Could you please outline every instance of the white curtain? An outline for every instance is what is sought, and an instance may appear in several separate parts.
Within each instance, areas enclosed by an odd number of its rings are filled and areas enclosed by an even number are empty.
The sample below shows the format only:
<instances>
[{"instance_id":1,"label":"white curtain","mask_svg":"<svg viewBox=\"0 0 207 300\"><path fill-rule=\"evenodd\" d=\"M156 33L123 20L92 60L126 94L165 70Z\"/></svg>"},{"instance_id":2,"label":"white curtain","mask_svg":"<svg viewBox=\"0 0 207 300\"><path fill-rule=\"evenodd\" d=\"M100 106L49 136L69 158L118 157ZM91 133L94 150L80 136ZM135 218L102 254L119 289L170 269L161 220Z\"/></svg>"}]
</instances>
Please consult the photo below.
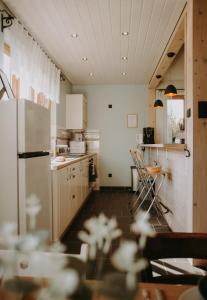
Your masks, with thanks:
<instances>
[{"instance_id":1,"label":"white curtain","mask_svg":"<svg viewBox=\"0 0 207 300\"><path fill-rule=\"evenodd\" d=\"M16 78L20 80L20 89L19 93L20 98L32 99L31 91L31 87L33 89L35 97L34 101L37 102L38 100L38 96L41 92L44 96L44 99L53 101L58 103L59 101L60 75L60 71L55 65L48 57L43 51L37 43L17 20L15 20L12 26L8 29L4 31L4 42L10 46L11 50L10 74L16 76Z\"/></svg>"}]
</instances>

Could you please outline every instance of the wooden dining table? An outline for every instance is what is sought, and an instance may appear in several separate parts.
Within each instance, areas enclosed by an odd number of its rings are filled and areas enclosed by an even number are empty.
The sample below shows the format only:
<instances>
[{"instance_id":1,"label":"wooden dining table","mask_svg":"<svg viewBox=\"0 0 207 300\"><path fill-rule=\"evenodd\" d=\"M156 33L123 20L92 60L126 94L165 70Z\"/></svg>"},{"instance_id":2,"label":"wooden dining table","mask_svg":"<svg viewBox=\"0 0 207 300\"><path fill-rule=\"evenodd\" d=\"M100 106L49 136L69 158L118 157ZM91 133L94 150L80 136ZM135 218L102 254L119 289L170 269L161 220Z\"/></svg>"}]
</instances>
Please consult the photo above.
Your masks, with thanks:
<instances>
[{"instance_id":1,"label":"wooden dining table","mask_svg":"<svg viewBox=\"0 0 207 300\"><path fill-rule=\"evenodd\" d=\"M135 298L135 300L157 300L155 292L156 290L157 289L161 290L163 294L163 299L168 300L178 300L180 295L186 290L193 287L192 285L185 285L167 284L147 283L140 283L138 287L138 292ZM95 293L93 299L94 300L112 300L102 295L100 295ZM142 294L143 290L144 288L148 293L148 298L144 298ZM92 285L94 284L90 284L88 285Z\"/></svg>"},{"instance_id":2,"label":"wooden dining table","mask_svg":"<svg viewBox=\"0 0 207 300\"><path fill-rule=\"evenodd\" d=\"M192 287L192 285L184 285L166 284L161 284L145 283L141 283L138 290L138 294L136 300L143 300L142 293L142 289L145 289L149 291L149 300L154 299L156 299L155 294L155 290L158 289L162 291L164 296L164 299L169 300L177 300L182 293L186 290Z\"/></svg>"},{"instance_id":3,"label":"wooden dining table","mask_svg":"<svg viewBox=\"0 0 207 300\"><path fill-rule=\"evenodd\" d=\"M168 284L146 283L139 283L138 288L137 295L136 295L134 300L159 300L156 296L156 291L157 289L161 290L164 297L162 298L165 300L178 300L180 295L186 290L194 286L190 285L182 285ZM97 285L101 282L97 282L96 280L86 280L85 283L93 290L94 290L92 298L92 300L114 300L114 299L98 293L99 292L96 292ZM2 289L0 289L0 300L15 300L19 299L19 297L12 293L8 292L4 293ZM37 299L36 294L32 294L25 297L24 296L24 300L35 300ZM143 290L146 290L148 293L148 297L144 298L143 295ZM34 280L31 278L26 278L29 280ZM47 281L45 284L47 285Z\"/></svg>"}]
</instances>

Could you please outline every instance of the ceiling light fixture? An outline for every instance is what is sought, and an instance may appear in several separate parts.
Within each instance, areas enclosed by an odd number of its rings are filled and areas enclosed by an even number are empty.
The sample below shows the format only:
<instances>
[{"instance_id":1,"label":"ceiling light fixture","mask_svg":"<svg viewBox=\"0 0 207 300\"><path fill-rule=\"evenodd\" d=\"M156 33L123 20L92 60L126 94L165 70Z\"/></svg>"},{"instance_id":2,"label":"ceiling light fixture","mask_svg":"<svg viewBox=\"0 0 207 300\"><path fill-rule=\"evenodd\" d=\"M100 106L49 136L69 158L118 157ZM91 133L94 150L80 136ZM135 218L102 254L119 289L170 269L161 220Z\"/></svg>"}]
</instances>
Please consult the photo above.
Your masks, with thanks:
<instances>
[{"instance_id":1,"label":"ceiling light fixture","mask_svg":"<svg viewBox=\"0 0 207 300\"><path fill-rule=\"evenodd\" d=\"M164 96L168 96L172 97L177 95L177 90L175 86L171 84L167 86L164 93Z\"/></svg>"},{"instance_id":2,"label":"ceiling light fixture","mask_svg":"<svg viewBox=\"0 0 207 300\"><path fill-rule=\"evenodd\" d=\"M173 52L169 52L168 51L167 56L170 58L175 56L175 53Z\"/></svg>"},{"instance_id":3,"label":"ceiling light fixture","mask_svg":"<svg viewBox=\"0 0 207 300\"><path fill-rule=\"evenodd\" d=\"M79 35L76 33L72 33L71 36L73 38L78 38Z\"/></svg>"},{"instance_id":4,"label":"ceiling light fixture","mask_svg":"<svg viewBox=\"0 0 207 300\"><path fill-rule=\"evenodd\" d=\"M125 61L128 59L125 55L124 57L123 55L122 60L126 60Z\"/></svg>"},{"instance_id":5,"label":"ceiling light fixture","mask_svg":"<svg viewBox=\"0 0 207 300\"><path fill-rule=\"evenodd\" d=\"M126 72L122 72L122 75L125 76L126 74Z\"/></svg>"},{"instance_id":6,"label":"ceiling light fixture","mask_svg":"<svg viewBox=\"0 0 207 300\"><path fill-rule=\"evenodd\" d=\"M159 74L155 76L157 77L155 78L159 79L163 76Z\"/></svg>"},{"instance_id":7,"label":"ceiling light fixture","mask_svg":"<svg viewBox=\"0 0 207 300\"><path fill-rule=\"evenodd\" d=\"M88 60L88 58L87 57L83 57L82 60L83 62L84 60L84 62Z\"/></svg>"},{"instance_id":8,"label":"ceiling light fixture","mask_svg":"<svg viewBox=\"0 0 207 300\"><path fill-rule=\"evenodd\" d=\"M127 31L123 31L122 34L124 36L128 36L129 34L129 32Z\"/></svg>"},{"instance_id":9,"label":"ceiling light fixture","mask_svg":"<svg viewBox=\"0 0 207 300\"><path fill-rule=\"evenodd\" d=\"M154 107L156 108L163 107L163 103L160 99L156 99L154 103Z\"/></svg>"},{"instance_id":10,"label":"ceiling light fixture","mask_svg":"<svg viewBox=\"0 0 207 300\"><path fill-rule=\"evenodd\" d=\"M89 74L92 78L93 74L91 71Z\"/></svg>"}]
</instances>

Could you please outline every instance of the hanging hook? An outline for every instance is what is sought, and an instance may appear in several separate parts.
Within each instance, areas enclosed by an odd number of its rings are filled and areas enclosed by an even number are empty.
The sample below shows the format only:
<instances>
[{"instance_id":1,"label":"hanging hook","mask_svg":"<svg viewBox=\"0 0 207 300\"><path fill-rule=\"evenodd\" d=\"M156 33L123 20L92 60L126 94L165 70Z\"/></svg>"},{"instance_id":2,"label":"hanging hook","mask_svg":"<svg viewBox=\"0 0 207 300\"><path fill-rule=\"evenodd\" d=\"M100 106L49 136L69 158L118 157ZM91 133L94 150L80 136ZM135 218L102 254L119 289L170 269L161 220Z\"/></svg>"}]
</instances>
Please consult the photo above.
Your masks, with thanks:
<instances>
[{"instance_id":1,"label":"hanging hook","mask_svg":"<svg viewBox=\"0 0 207 300\"><path fill-rule=\"evenodd\" d=\"M187 148L186 146L184 149L184 150L186 153L186 157L190 157L191 156L190 152Z\"/></svg>"}]
</instances>

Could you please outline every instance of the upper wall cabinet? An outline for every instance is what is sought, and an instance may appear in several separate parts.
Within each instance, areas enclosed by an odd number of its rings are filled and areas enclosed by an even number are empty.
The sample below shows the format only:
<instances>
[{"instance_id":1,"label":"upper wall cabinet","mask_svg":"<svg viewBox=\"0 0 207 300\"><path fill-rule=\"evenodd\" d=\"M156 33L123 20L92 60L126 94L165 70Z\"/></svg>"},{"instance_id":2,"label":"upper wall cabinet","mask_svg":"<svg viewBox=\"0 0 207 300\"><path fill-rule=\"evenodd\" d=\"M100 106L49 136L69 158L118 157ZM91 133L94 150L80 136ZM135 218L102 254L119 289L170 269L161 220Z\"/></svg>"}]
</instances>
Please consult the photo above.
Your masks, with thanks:
<instances>
[{"instance_id":1,"label":"upper wall cabinet","mask_svg":"<svg viewBox=\"0 0 207 300\"><path fill-rule=\"evenodd\" d=\"M68 94L70 95L66 95L66 128L69 129L77 129L82 130L86 129L87 125L87 101L83 94Z\"/></svg>"}]
</instances>

